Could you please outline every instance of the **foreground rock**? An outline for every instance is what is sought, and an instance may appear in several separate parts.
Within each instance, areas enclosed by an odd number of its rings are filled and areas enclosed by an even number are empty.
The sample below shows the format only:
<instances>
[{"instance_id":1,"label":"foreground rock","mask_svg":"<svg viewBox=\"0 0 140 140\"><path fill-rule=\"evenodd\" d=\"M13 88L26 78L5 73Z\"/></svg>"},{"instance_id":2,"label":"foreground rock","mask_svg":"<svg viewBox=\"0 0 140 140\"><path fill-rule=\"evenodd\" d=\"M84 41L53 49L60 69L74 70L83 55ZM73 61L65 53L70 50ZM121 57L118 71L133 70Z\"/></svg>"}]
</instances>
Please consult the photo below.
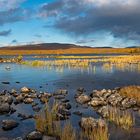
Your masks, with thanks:
<instances>
[{"instance_id":1,"label":"foreground rock","mask_svg":"<svg viewBox=\"0 0 140 140\"><path fill-rule=\"evenodd\" d=\"M83 94L79 95L77 98L76 96L76 101L81 104L84 104L89 102L90 101L90 97L88 95Z\"/></svg>"},{"instance_id":2,"label":"foreground rock","mask_svg":"<svg viewBox=\"0 0 140 140\"><path fill-rule=\"evenodd\" d=\"M7 103L1 103L0 106L0 114L6 114L10 112L11 108L9 104Z\"/></svg>"},{"instance_id":3,"label":"foreground rock","mask_svg":"<svg viewBox=\"0 0 140 140\"><path fill-rule=\"evenodd\" d=\"M20 124L14 120L3 120L2 123L2 128L5 130L10 130L18 126Z\"/></svg>"},{"instance_id":4,"label":"foreground rock","mask_svg":"<svg viewBox=\"0 0 140 140\"><path fill-rule=\"evenodd\" d=\"M43 136L39 131L34 131L30 133L27 135L27 140L42 140Z\"/></svg>"}]
</instances>

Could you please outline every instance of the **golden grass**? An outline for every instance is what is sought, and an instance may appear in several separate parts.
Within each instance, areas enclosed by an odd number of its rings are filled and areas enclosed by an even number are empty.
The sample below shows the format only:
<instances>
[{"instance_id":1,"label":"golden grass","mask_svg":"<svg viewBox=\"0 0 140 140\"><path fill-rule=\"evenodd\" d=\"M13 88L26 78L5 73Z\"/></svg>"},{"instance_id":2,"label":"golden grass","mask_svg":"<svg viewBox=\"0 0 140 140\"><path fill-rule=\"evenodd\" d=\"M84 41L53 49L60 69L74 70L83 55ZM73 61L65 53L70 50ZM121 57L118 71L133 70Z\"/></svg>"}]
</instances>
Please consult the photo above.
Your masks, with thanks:
<instances>
[{"instance_id":1,"label":"golden grass","mask_svg":"<svg viewBox=\"0 0 140 140\"><path fill-rule=\"evenodd\" d=\"M45 109L44 113L39 113L35 120L36 124L36 129L44 134L52 136L55 136L61 140L76 140L78 139L83 140L87 139L88 140L108 140L109 138L108 132L108 128L106 124L105 127L99 127L99 126L93 130L86 129L86 130L78 132L74 129L70 122L66 122L63 128L60 121L61 120L56 121L56 115L58 103L54 103L51 108L47 105Z\"/></svg>"},{"instance_id":2,"label":"golden grass","mask_svg":"<svg viewBox=\"0 0 140 140\"><path fill-rule=\"evenodd\" d=\"M82 70L85 69L89 71L90 70L94 72L96 72L96 66L92 64L94 64L100 62L101 62L103 63L102 67L104 71L111 72L113 68L113 67L119 70L123 71L127 70L131 71L135 71L140 72L140 55L124 55L120 56L57 56L63 59L58 59L42 61L43 60L28 61L24 61L20 64L23 64L36 67L45 66L50 69L52 68L56 68L59 71L63 72L63 69L66 67L70 69L78 69Z\"/></svg>"},{"instance_id":3,"label":"golden grass","mask_svg":"<svg viewBox=\"0 0 140 140\"><path fill-rule=\"evenodd\" d=\"M56 121L57 117L56 119L57 105L59 104L55 103L54 103L52 107L50 109L50 106L46 105L46 107L44 111L44 113L41 113L37 116L35 122L36 120L36 129L41 132L51 136L60 136L61 132L61 126L60 121Z\"/></svg>"},{"instance_id":4,"label":"golden grass","mask_svg":"<svg viewBox=\"0 0 140 140\"><path fill-rule=\"evenodd\" d=\"M85 140L83 139L92 140L109 140L109 138L108 127L106 123L104 127L103 127L99 125L93 129L87 129L89 128L83 129L85 130L81 132L80 136L80 140Z\"/></svg>"},{"instance_id":5,"label":"golden grass","mask_svg":"<svg viewBox=\"0 0 140 140\"><path fill-rule=\"evenodd\" d=\"M122 54L126 53L124 54L133 53L138 53L135 48L84 48L80 47L82 48L75 48L65 49L49 50L0 50L0 54L3 55L25 55L40 54Z\"/></svg>"},{"instance_id":6,"label":"golden grass","mask_svg":"<svg viewBox=\"0 0 140 140\"><path fill-rule=\"evenodd\" d=\"M119 92L121 94L119 95L125 96L131 98L133 98L140 102L140 86L125 86L127 87L122 87Z\"/></svg>"},{"instance_id":7,"label":"golden grass","mask_svg":"<svg viewBox=\"0 0 140 140\"><path fill-rule=\"evenodd\" d=\"M114 123L118 126L124 129L125 130L129 131L134 126L135 122L134 116L129 112L127 111L121 111L117 109L113 109L115 108L109 110L109 118L108 116L109 121L113 122Z\"/></svg>"},{"instance_id":8,"label":"golden grass","mask_svg":"<svg viewBox=\"0 0 140 140\"><path fill-rule=\"evenodd\" d=\"M77 140L76 133L75 129L73 128L70 122L69 122L65 124L64 128L63 128L61 133L60 140Z\"/></svg>"}]
</instances>

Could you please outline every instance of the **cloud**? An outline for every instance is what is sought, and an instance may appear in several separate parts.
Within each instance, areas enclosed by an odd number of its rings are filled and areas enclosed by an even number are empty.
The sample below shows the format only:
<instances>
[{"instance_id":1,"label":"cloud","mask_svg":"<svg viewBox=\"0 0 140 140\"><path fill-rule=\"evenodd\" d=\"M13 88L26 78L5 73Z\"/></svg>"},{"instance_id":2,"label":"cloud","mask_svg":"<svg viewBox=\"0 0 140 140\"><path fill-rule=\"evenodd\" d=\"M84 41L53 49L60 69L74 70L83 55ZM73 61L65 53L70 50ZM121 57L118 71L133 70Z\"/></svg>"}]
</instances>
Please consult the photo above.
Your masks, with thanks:
<instances>
[{"instance_id":1,"label":"cloud","mask_svg":"<svg viewBox=\"0 0 140 140\"><path fill-rule=\"evenodd\" d=\"M0 11L3 11L17 8L21 5L19 4L21 4L27 0L0 0Z\"/></svg>"},{"instance_id":2,"label":"cloud","mask_svg":"<svg viewBox=\"0 0 140 140\"><path fill-rule=\"evenodd\" d=\"M0 26L3 25L7 23L11 23L19 21L22 21L30 18L32 13L30 9L22 8L21 5L22 3L26 1L27 0L0 0Z\"/></svg>"},{"instance_id":3,"label":"cloud","mask_svg":"<svg viewBox=\"0 0 140 140\"><path fill-rule=\"evenodd\" d=\"M51 26L56 28L69 34L72 34L80 36L84 36L96 33L102 31L110 32L115 38L125 38L133 40L136 40L140 38L140 7L139 9L140 1L138 0L86 0L57 0L50 3L47 3L42 6L39 12L42 17L47 19L55 16L53 24Z\"/></svg>"},{"instance_id":4,"label":"cloud","mask_svg":"<svg viewBox=\"0 0 140 140\"><path fill-rule=\"evenodd\" d=\"M80 40L79 40L75 43L79 44L82 44L91 43L95 41L94 39L82 39Z\"/></svg>"},{"instance_id":5,"label":"cloud","mask_svg":"<svg viewBox=\"0 0 140 140\"><path fill-rule=\"evenodd\" d=\"M5 37L10 35L11 33L11 29L3 31L0 31L0 36L4 36Z\"/></svg>"}]
</instances>

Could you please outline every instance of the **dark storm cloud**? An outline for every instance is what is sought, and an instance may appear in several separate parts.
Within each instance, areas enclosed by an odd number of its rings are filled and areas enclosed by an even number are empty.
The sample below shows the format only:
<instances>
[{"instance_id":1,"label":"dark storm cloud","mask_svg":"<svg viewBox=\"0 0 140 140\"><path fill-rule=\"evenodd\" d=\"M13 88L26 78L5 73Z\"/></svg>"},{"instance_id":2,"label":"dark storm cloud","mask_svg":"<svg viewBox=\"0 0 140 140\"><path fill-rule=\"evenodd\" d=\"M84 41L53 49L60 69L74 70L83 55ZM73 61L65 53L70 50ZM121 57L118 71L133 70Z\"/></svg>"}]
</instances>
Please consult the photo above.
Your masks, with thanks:
<instances>
[{"instance_id":1,"label":"dark storm cloud","mask_svg":"<svg viewBox=\"0 0 140 140\"><path fill-rule=\"evenodd\" d=\"M93 34L100 31L105 31L109 32L115 37L122 37L134 40L136 40L140 38L140 8L139 9L140 1L138 0L107 0L109 1L103 0L60 0L50 3L44 4L40 10L40 15L44 15L48 18L54 16L55 14L54 24L53 22L53 27L57 28L68 33L71 33L77 35L86 35Z\"/></svg>"},{"instance_id":2,"label":"dark storm cloud","mask_svg":"<svg viewBox=\"0 0 140 140\"><path fill-rule=\"evenodd\" d=\"M0 31L0 36L4 36L5 37L11 34L11 29L3 31Z\"/></svg>"}]
</instances>

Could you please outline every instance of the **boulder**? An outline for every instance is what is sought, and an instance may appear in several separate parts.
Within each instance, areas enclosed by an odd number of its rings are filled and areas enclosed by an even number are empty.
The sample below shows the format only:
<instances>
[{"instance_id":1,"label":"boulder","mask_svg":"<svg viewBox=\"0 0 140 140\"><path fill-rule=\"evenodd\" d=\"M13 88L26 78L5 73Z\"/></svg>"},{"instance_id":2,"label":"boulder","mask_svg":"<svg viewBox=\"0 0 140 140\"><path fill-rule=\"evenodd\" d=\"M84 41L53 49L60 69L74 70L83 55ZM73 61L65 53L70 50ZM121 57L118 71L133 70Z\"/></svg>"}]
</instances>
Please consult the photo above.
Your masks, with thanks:
<instances>
[{"instance_id":1,"label":"boulder","mask_svg":"<svg viewBox=\"0 0 140 140\"><path fill-rule=\"evenodd\" d=\"M93 97L95 98L92 98L90 102L89 101L88 105L94 106L93 107L106 105L106 102L101 98Z\"/></svg>"},{"instance_id":2,"label":"boulder","mask_svg":"<svg viewBox=\"0 0 140 140\"><path fill-rule=\"evenodd\" d=\"M4 114L9 113L11 109L9 104L7 103L4 103L0 104L0 114Z\"/></svg>"},{"instance_id":3,"label":"boulder","mask_svg":"<svg viewBox=\"0 0 140 140\"><path fill-rule=\"evenodd\" d=\"M35 101L31 98L25 98L24 101L25 104L30 104L34 102Z\"/></svg>"},{"instance_id":4,"label":"boulder","mask_svg":"<svg viewBox=\"0 0 140 140\"><path fill-rule=\"evenodd\" d=\"M21 88L21 93L29 93L30 91L30 89L26 87L22 87L24 88Z\"/></svg>"},{"instance_id":5,"label":"boulder","mask_svg":"<svg viewBox=\"0 0 140 140\"><path fill-rule=\"evenodd\" d=\"M34 131L30 133L27 135L27 140L42 140L43 136L41 133L42 132L36 131Z\"/></svg>"},{"instance_id":6,"label":"boulder","mask_svg":"<svg viewBox=\"0 0 140 140\"><path fill-rule=\"evenodd\" d=\"M14 120L3 120L2 123L2 128L5 130L10 130L18 126L20 124Z\"/></svg>"},{"instance_id":7,"label":"boulder","mask_svg":"<svg viewBox=\"0 0 140 140\"><path fill-rule=\"evenodd\" d=\"M81 104L84 104L90 101L90 97L87 95L82 94L76 98L76 101Z\"/></svg>"},{"instance_id":8,"label":"boulder","mask_svg":"<svg viewBox=\"0 0 140 140\"><path fill-rule=\"evenodd\" d=\"M129 108L134 107L137 103L135 99L127 98L125 98L121 103L122 107L125 108Z\"/></svg>"}]
</instances>

